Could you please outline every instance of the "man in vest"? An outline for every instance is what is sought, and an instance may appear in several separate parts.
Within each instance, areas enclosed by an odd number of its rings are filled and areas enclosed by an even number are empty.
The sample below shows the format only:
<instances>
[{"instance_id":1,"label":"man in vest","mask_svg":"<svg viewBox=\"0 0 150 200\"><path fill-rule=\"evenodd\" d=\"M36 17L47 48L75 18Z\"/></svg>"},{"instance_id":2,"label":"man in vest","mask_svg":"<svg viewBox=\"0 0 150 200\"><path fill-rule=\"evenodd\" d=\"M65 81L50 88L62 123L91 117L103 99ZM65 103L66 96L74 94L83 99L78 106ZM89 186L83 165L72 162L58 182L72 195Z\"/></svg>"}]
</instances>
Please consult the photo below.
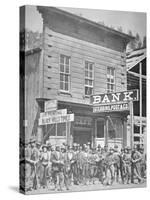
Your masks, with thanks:
<instances>
[{"instance_id":1,"label":"man in vest","mask_svg":"<svg viewBox=\"0 0 150 200\"><path fill-rule=\"evenodd\" d=\"M55 151L53 151L51 155L52 169L53 179L55 187L55 191L59 190L61 191L63 190L62 186L63 188L64 177L63 173L64 167L64 160L63 155L61 151L61 149L59 145L56 145Z\"/></svg>"},{"instance_id":2,"label":"man in vest","mask_svg":"<svg viewBox=\"0 0 150 200\"><path fill-rule=\"evenodd\" d=\"M138 151L136 146L135 145L132 153L132 169L133 167L132 172L133 172L132 176L134 177L132 177L133 181L132 179L133 183L134 183L134 178L137 178L138 179L138 183L144 182L143 181L143 180L141 176L141 164L142 156L140 152Z\"/></svg>"},{"instance_id":3,"label":"man in vest","mask_svg":"<svg viewBox=\"0 0 150 200\"><path fill-rule=\"evenodd\" d=\"M131 160L132 160L131 156L130 147L125 147L124 152L123 159L124 169L125 175L126 183L129 184L131 180Z\"/></svg>"},{"instance_id":4,"label":"man in vest","mask_svg":"<svg viewBox=\"0 0 150 200\"><path fill-rule=\"evenodd\" d=\"M105 174L106 172L105 183L107 185L112 185L114 181L114 154L113 156L114 152L114 149L112 148L111 147L109 151L106 155L105 160L105 164L106 168L105 171L106 169Z\"/></svg>"}]
</instances>

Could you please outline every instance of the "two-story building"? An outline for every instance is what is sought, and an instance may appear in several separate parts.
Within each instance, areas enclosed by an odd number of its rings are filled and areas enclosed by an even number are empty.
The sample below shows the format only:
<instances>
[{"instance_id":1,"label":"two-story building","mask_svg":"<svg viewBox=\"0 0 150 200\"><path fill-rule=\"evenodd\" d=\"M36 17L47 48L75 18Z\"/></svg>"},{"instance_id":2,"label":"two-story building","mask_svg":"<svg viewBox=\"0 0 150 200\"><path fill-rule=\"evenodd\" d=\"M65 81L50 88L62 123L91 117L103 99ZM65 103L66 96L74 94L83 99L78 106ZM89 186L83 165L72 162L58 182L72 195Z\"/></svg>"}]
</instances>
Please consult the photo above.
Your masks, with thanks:
<instances>
[{"instance_id":1,"label":"two-story building","mask_svg":"<svg viewBox=\"0 0 150 200\"><path fill-rule=\"evenodd\" d=\"M130 138L127 134L127 117L129 110L124 111L93 113L92 106L90 102L90 95L122 91L127 91L126 58L126 47L129 41L134 38L126 34L89 20L56 8L50 7L36 7L43 19L43 43L42 47L26 52L25 57L25 117L25 131L26 139L30 139L31 135L35 135L39 141L45 141L49 138L50 142L53 144L65 142L71 144L74 142L81 144L89 142L93 145L101 144L103 147L105 144L112 145L117 144L121 147L127 145L127 138ZM68 113L74 113L74 121L72 122L51 124L42 126L38 124L40 113L44 111L44 101L56 99L58 103L58 109L62 109L66 108Z\"/></svg>"},{"instance_id":2,"label":"two-story building","mask_svg":"<svg viewBox=\"0 0 150 200\"><path fill-rule=\"evenodd\" d=\"M144 149L146 150L146 146L147 141L146 130L147 125L146 118L147 114L146 109L147 100L146 102L147 93L146 89L147 83L147 67L146 65L147 61L146 48L141 48L137 49L134 49L136 50L127 53L127 57L126 61L127 65L127 89L130 90L134 89L138 89L140 93L140 98L138 102L134 102L133 105L134 122L133 131L134 135L133 140L134 144L138 145L143 146L145 147ZM130 132L130 122L128 122L128 129Z\"/></svg>"}]
</instances>

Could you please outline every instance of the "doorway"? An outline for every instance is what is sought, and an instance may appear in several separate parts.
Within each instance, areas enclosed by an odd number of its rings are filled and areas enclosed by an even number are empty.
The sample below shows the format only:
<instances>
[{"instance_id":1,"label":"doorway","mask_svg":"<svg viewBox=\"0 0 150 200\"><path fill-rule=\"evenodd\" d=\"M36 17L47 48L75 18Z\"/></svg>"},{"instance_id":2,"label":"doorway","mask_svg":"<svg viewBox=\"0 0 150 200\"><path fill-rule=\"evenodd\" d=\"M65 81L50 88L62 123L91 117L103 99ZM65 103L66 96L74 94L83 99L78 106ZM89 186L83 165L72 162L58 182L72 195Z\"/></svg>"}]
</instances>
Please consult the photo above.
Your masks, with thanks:
<instances>
[{"instance_id":1,"label":"doorway","mask_svg":"<svg viewBox=\"0 0 150 200\"><path fill-rule=\"evenodd\" d=\"M78 130L74 130L73 138L73 142L81 145L86 144L89 142L91 143L92 142L91 131Z\"/></svg>"}]
</instances>

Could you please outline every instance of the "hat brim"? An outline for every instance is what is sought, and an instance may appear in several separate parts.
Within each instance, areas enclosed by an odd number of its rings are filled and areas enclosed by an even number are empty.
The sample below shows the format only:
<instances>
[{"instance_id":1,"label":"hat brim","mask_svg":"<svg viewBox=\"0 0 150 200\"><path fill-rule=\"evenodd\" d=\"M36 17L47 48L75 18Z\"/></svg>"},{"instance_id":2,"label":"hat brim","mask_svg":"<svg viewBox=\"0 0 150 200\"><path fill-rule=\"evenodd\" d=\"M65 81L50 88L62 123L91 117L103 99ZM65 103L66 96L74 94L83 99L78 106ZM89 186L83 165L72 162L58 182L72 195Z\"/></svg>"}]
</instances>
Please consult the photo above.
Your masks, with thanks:
<instances>
[{"instance_id":1,"label":"hat brim","mask_svg":"<svg viewBox=\"0 0 150 200\"><path fill-rule=\"evenodd\" d=\"M46 144L45 146L44 144L42 147L43 150L43 148L47 148Z\"/></svg>"}]
</instances>

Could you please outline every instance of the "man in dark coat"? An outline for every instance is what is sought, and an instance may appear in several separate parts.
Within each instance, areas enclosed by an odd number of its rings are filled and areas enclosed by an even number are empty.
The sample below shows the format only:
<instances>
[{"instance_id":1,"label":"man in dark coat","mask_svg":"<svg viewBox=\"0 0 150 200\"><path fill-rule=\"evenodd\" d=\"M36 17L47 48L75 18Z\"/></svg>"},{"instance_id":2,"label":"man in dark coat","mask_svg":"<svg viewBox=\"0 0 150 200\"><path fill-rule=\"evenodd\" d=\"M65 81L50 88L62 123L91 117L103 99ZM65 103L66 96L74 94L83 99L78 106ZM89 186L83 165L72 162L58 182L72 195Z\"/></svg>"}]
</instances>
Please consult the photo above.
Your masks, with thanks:
<instances>
[{"instance_id":1,"label":"man in dark coat","mask_svg":"<svg viewBox=\"0 0 150 200\"><path fill-rule=\"evenodd\" d=\"M135 178L138 179L139 184L141 182L143 182L143 180L141 176L141 164L142 156L140 152L138 151L136 146L135 145L132 153L132 174L133 172L132 177L133 175L132 180L133 183Z\"/></svg>"},{"instance_id":2,"label":"man in dark coat","mask_svg":"<svg viewBox=\"0 0 150 200\"><path fill-rule=\"evenodd\" d=\"M63 169L64 171L64 161L63 154L62 154L60 146L57 145L55 151L53 151L51 155L52 169L52 175L55 187L56 192L57 190L61 190L62 191L63 184L64 180Z\"/></svg>"}]
</instances>

